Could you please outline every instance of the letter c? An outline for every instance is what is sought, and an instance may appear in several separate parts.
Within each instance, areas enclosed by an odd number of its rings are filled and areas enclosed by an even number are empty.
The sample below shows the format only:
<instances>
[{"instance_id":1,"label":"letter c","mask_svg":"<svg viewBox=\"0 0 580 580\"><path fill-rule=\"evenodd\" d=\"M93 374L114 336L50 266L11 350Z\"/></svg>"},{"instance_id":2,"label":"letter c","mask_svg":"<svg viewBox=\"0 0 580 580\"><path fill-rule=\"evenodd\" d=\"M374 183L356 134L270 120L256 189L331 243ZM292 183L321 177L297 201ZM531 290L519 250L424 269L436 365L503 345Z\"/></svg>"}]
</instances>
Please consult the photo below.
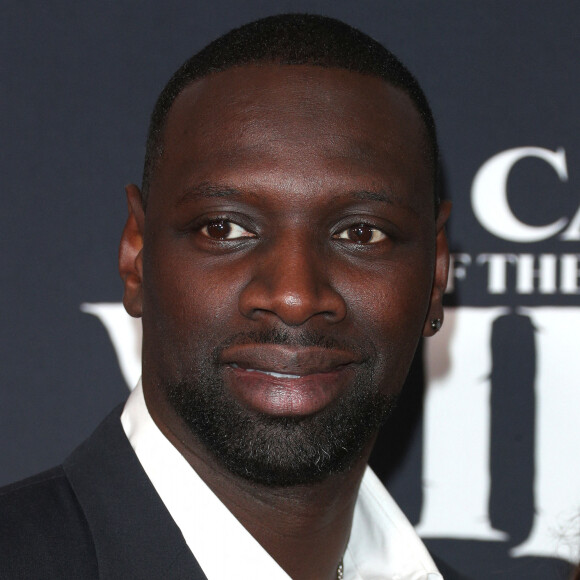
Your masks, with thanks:
<instances>
[{"instance_id":1,"label":"letter c","mask_svg":"<svg viewBox=\"0 0 580 580\"><path fill-rule=\"evenodd\" d=\"M520 160L527 157L533 157L541 159L549 163L556 172L561 181L567 181L568 177L567 170L565 152L563 148L558 148L555 152L547 149L536 147L520 147L501 152L491 158L482 165L474 178L471 191L471 201L474 214L482 226L497 237L514 242L535 242L544 240L555 235L567 225L568 219L563 217L553 223L542 226L533 226L523 223L512 213L507 200L507 180L512 167Z\"/></svg>"}]
</instances>

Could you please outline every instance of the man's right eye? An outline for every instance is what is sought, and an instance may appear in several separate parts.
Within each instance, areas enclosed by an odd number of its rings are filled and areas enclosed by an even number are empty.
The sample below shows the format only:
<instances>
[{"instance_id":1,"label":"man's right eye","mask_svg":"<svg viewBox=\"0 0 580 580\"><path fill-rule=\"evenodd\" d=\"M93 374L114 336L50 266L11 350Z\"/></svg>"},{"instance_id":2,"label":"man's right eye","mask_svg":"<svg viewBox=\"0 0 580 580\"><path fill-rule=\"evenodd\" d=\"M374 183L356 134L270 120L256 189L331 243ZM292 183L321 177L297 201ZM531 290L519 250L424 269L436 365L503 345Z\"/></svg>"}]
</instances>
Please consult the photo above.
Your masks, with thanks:
<instances>
[{"instance_id":1,"label":"man's right eye","mask_svg":"<svg viewBox=\"0 0 580 580\"><path fill-rule=\"evenodd\" d=\"M254 237L254 234L250 232L241 226L231 221L219 219L221 220L213 220L209 222L199 230L202 235L213 240L234 240L246 237Z\"/></svg>"}]
</instances>

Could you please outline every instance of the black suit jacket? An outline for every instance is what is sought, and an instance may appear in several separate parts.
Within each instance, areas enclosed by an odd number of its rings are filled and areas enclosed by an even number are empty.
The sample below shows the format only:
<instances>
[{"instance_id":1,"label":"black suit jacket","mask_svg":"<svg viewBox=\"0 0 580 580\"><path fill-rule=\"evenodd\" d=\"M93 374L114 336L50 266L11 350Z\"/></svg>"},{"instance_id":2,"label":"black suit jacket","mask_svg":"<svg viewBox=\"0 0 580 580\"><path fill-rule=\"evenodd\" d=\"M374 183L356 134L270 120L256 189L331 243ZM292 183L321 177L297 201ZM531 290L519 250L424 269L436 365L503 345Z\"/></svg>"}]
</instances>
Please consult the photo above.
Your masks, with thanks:
<instances>
[{"instance_id":1,"label":"black suit jacket","mask_svg":"<svg viewBox=\"0 0 580 580\"><path fill-rule=\"evenodd\" d=\"M207 580L176 525L144 472L125 435L120 422L121 405L97 429L61 466L0 490L0 579L47 580L86 580L95 579L150 580L168 579ZM446 580L460 579L453 573L445 573L445 565L440 565Z\"/></svg>"},{"instance_id":2,"label":"black suit jacket","mask_svg":"<svg viewBox=\"0 0 580 580\"><path fill-rule=\"evenodd\" d=\"M50 580L81 579L178 579L207 580L186 544L184 538L145 474L124 433L119 418L123 407L118 407L61 466L3 489L0 493L0 579Z\"/></svg>"}]
</instances>

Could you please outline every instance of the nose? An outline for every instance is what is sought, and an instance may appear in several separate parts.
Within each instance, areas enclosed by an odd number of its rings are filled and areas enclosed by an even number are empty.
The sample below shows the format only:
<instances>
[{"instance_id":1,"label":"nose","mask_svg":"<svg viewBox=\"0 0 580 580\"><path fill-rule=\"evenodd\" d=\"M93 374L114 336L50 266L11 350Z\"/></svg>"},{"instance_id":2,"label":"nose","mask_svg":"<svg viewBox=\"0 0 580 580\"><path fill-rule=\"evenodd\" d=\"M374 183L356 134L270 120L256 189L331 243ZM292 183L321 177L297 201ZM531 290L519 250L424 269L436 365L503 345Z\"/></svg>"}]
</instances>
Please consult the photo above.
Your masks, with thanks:
<instances>
[{"instance_id":1,"label":"nose","mask_svg":"<svg viewBox=\"0 0 580 580\"><path fill-rule=\"evenodd\" d=\"M239 295L239 309L242 314L251 319L257 319L264 316L273 315L289 326L298 326L317 316L323 317L328 323L337 323L345 318L347 309L343 297L332 285L327 273L328 265L324 257L307 243L294 243L278 243L253 258L251 279Z\"/></svg>"}]
</instances>

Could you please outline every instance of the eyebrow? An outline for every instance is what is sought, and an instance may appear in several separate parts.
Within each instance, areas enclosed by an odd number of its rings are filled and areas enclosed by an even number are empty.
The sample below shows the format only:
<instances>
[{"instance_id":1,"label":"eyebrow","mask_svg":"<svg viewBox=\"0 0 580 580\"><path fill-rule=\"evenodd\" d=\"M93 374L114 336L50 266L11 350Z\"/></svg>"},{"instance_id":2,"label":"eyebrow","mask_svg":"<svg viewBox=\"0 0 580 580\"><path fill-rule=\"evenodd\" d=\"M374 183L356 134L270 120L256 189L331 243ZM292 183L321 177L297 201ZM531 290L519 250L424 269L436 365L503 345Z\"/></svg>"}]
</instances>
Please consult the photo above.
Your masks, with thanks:
<instances>
[{"instance_id":1,"label":"eyebrow","mask_svg":"<svg viewBox=\"0 0 580 580\"><path fill-rule=\"evenodd\" d=\"M241 196L244 192L233 187L216 185L208 182L204 182L186 189L176 202L176 207L187 203L190 201L201 198L218 198L232 196Z\"/></svg>"},{"instance_id":2,"label":"eyebrow","mask_svg":"<svg viewBox=\"0 0 580 580\"><path fill-rule=\"evenodd\" d=\"M414 206L407 202L394 192L386 189L381 189L379 190L357 190L349 191L344 194L340 194L333 197L333 201L338 201L347 197L355 200L366 201L372 201L384 203L407 210L415 214L419 214L417 210Z\"/></svg>"},{"instance_id":3,"label":"eyebrow","mask_svg":"<svg viewBox=\"0 0 580 580\"><path fill-rule=\"evenodd\" d=\"M176 206L178 207L196 199L202 198L206 199L215 198L231 197L252 195L252 193L243 191L231 186L213 184L209 182L202 182L186 189L176 202ZM333 202L348 198L360 201L371 201L384 203L405 209L415 214L418 214L416 208L406 202L393 192L385 189L378 190L354 190L334 195L330 200Z\"/></svg>"},{"instance_id":4,"label":"eyebrow","mask_svg":"<svg viewBox=\"0 0 580 580\"><path fill-rule=\"evenodd\" d=\"M384 202L390 204L398 204L399 202L398 197L385 190L374 191L364 190L356 190L354 191L347 192L347 196L357 200L366 201L373 201ZM335 200L341 197L343 196L335 196Z\"/></svg>"}]
</instances>

